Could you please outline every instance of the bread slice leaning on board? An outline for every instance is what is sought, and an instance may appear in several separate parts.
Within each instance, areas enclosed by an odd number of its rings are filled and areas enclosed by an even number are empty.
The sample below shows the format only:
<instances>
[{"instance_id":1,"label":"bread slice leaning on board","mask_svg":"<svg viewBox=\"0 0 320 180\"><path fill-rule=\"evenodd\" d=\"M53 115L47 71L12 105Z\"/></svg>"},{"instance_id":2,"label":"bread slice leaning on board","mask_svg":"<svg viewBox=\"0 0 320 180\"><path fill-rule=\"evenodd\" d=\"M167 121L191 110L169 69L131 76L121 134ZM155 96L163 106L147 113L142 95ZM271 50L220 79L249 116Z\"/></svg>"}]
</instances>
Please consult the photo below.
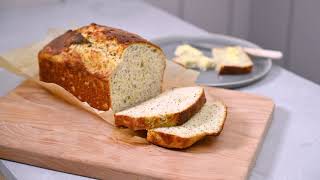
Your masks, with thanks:
<instances>
[{"instance_id":1,"label":"bread slice leaning on board","mask_svg":"<svg viewBox=\"0 0 320 180\"><path fill-rule=\"evenodd\" d=\"M160 127L167 127L174 126L182 124L188 120L202 108L206 101L204 89L201 87L184 87L180 88L175 88L171 90L165 92L157 96L138 105L128 109L119 112L114 115L115 121L116 126L124 126L134 130L149 129Z\"/></svg>"},{"instance_id":2,"label":"bread slice leaning on board","mask_svg":"<svg viewBox=\"0 0 320 180\"><path fill-rule=\"evenodd\" d=\"M221 101L217 101L211 104L205 104L200 111L191 118L185 123L183 125L171 127L164 127L148 130L147 136L147 140L152 143L163 147L170 148L176 148L181 149L189 147L199 140L203 138L208 135L219 135L223 128L225 120L227 116L227 108Z\"/></svg>"},{"instance_id":3,"label":"bread slice leaning on board","mask_svg":"<svg viewBox=\"0 0 320 180\"><path fill-rule=\"evenodd\" d=\"M45 82L58 84L71 93L81 101L86 102L91 106L97 109L105 111L111 109L115 112L117 112L142 102L160 94L166 61L163 51L157 46L137 35L118 29L92 23L88 25L75 30L70 30L53 40L40 51L38 55L40 80Z\"/></svg>"}]
</instances>

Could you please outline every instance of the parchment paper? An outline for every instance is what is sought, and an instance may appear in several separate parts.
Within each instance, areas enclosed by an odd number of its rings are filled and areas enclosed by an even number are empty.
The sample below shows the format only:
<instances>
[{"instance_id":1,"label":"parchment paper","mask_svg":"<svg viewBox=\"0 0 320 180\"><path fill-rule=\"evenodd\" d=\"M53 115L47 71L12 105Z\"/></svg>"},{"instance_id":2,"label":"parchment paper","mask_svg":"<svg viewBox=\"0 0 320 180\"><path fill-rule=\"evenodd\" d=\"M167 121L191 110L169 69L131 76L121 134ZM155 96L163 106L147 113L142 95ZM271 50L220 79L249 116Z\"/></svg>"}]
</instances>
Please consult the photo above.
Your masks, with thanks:
<instances>
[{"instance_id":1,"label":"parchment paper","mask_svg":"<svg viewBox=\"0 0 320 180\"><path fill-rule=\"evenodd\" d=\"M81 102L74 96L63 88L55 84L51 83L46 83L39 80L38 69L38 62L37 55L40 49L49 42L56 37L61 34L65 32L64 30L53 29L49 29L47 36L43 41L36 43L24 48L15 49L1 55L0 58L0 66L14 73L24 77L29 78L40 85L45 88L53 94L61 98L70 103L88 111L100 117L106 121L110 124L114 126L114 122L113 115L112 111L100 111L90 106L85 102ZM189 86L194 86L194 83L198 75L198 72L192 70L188 70L168 60L164 77L163 91L174 87Z\"/></svg>"}]
</instances>

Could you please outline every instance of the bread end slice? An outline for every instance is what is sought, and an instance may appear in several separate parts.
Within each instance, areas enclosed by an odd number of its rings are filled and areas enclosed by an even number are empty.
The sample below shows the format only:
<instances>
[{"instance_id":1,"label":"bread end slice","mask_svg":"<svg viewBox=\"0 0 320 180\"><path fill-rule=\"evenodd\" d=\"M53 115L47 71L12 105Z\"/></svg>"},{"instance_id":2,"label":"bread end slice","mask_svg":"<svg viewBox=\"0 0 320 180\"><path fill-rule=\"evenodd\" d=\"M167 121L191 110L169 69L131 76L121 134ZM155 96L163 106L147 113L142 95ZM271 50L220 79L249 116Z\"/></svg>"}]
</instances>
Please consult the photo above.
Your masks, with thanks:
<instances>
[{"instance_id":1,"label":"bread end slice","mask_svg":"<svg viewBox=\"0 0 320 180\"><path fill-rule=\"evenodd\" d=\"M122 126L127 127L133 130L138 130L151 129L159 127L168 127L173 126L180 125L184 123L188 120L202 108L206 101L204 89L201 87L187 87L183 88L176 88L170 91L168 91L139 105L117 113L114 115L115 121L116 126ZM177 106L171 101L177 101L180 100L186 105L174 110L172 106ZM141 111L138 113L136 112ZM188 101L188 103L185 102Z\"/></svg>"},{"instance_id":2,"label":"bread end slice","mask_svg":"<svg viewBox=\"0 0 320 180\"><path fill-rule=\"evenodd\" d=\"M152 143L163 147L170 148L183 149L189 147L199 140L203 138L207 135L211 135L218 136L221 132L223 128L225 120L227 116L227 108L221 101L217 101L212 104L205 104L201 110L188 121L182 125L173 127L161 128L157 128L149 130L148 129L147 140Z\"/></svg>"}]
</instances>

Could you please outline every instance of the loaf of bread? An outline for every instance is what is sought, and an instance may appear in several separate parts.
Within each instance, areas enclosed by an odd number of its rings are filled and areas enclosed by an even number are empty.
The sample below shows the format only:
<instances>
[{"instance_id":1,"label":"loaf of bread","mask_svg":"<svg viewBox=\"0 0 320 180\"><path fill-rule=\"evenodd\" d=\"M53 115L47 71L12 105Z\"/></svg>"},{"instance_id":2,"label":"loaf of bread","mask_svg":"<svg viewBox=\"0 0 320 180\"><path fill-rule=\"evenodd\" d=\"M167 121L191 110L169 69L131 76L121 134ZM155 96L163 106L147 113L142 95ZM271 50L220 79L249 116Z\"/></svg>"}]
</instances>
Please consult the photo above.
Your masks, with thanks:
<instances>
[{"instance_id":1,"label":"loaf of bread","mask_svg":"<svg viewBox=\"0 0 320 180\"><path fill-rule=\"evenodd\" d=\"M92 23L88 25L75 30L70 30L53 40L40 51L38 55L40 80L45 82L58 84L78 98L81 101L86 102L91 106L100 110L109 110L110 108L115 112L117 112L147 100L161 93L161 87L166 61L165 55L159 47L144 39L137 35L118 29Z\"/></svg>"},{"instance_id":2,"label":"loaf of bread","mask_svg":"<svg viewBox=\"0 0 320 180\"><path fill-rule=\"evenodd\" d=\"M150 129L160 127L168 127L173 126L180 125L187 121L202 108L206 101L204 90L202 87L184 87L180 88L176 88L172 90L169 90L153 98L138 105L125 110L119 112L114 115L115 119L115 124L118 126L124 126L134 130Z\"/></svg>"}]
</instances>

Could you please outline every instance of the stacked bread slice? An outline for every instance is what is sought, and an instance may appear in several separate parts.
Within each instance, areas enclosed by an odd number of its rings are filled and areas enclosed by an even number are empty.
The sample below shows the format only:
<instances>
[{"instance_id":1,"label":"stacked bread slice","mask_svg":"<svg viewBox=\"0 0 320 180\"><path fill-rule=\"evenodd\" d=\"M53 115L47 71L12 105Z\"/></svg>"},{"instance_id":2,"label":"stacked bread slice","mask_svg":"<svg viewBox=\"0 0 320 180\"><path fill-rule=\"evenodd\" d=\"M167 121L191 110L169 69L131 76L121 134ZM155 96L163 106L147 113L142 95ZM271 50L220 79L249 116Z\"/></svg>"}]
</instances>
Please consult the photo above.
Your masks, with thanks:
<instances>
[{"instance_id":1,"label":"stacked bread slice","mask_svg":"<svg viewBox=\"0 0 320 180\"><path fill-rule=\"evenodd\" d=\"M168 127L173 126L180 125L190 119L193 115L199 111L204 104L205 104L206 100L203 88L199 87L185 87L181 88L177 88L163 93L151 99L131 108L119 112L115 114L115 124L118 126L124 126L134 130L150 129L160 127Z\"/></svg>"},{"instance_id":2,"label":"stacked bread slice","mask_svg":"<svg viewBox=\"0 0 320 180\"><path fill-rule=\"evenodd\" d=\"M211 104L205 104L206 100L203 88L201 87L185 87L181 88L176 88L165 92L156 97L130 108L119 112L114 115L116 125L127 127L133 130L139 130L144 129L148 130L147 136L147 140L152 143L167 148L177 148L182 149L190 146L207 135L219 135L223 127L227 114L226 107L222 102L216 101Z\"/></svg>"},{"instance_id":3,"label":"stacked bread slice","mask_svg":"<svg viewBox=\"0 0 320 180\"><path fill-rule=\"evenodd\" d=\"M167 127L157 128L149 130L147 136L147 140L152 143L165 147L170 148L180 148L178 149L186 148L190 146L207 135L219 135L222 130L224 123L227 114L226 107L222 102L217 101L211 104L205 104L200 111L196 114L187 122L180 126Z\"/></svg>"}]
</instances>

